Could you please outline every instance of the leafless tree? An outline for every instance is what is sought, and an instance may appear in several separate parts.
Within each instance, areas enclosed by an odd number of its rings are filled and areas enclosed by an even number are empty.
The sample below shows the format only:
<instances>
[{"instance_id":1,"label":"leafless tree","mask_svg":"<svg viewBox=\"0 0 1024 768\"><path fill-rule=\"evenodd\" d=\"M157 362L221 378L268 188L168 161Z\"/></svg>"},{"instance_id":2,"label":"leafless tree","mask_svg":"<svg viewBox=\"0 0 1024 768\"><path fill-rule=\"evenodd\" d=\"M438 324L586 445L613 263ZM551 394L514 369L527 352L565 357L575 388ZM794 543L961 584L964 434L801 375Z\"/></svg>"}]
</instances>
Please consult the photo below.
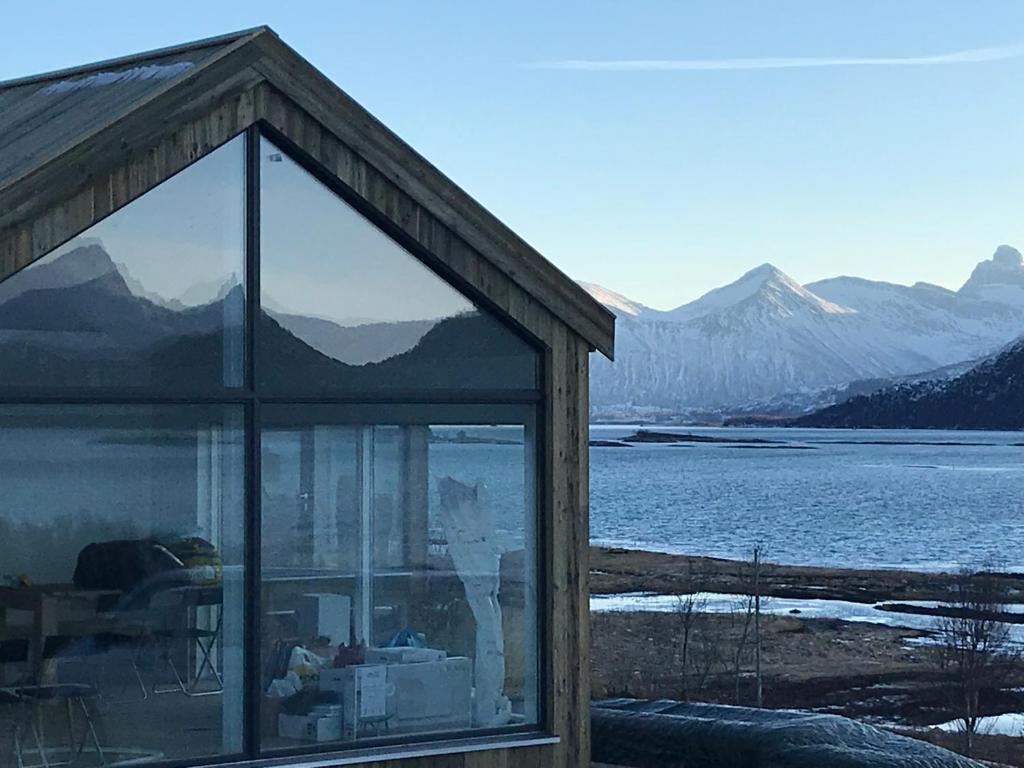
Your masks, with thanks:
<instances>
[{"instance_id":1,"label":"leafless tree","mask_svg":"<svg viewBox=\"0 0 1024 768\"><path fill-rule=\"evenodd\" d=\"M761 621L765 600L762 595L761 580L764 550L762 545L758 544L753 547L751 559L745 563L743 575L744 593L734 609L734 623L737 627L733 658L733 673L735 685L735 699L737 704L742 704L741 687L744 665L749 659L753 662L755 687L754 704L760 708L763 704L763 691L761 661L762 642Z\"/></svg>"},{"instance_id":2,"label":"leafless tree","mask_svg":"<svg viewBox=\"0 0 1024 768\"><path fill-rule=\"evenodd\" d=\"M741 564L739 589L731 605L724 611L711 609L707 593L714 583L711 577L690 563L676 607L677 627L675 638L675 650L680 672L680 698L686 700L703 691L711 680L732 681L736 704L744 704L743 679L748 678L752 665L756 686L754 697L757 706L762 706L761 645L761 614L765 601L761 594L762 546L753 548L751 559Z\"/></svg>"},{"instance_id":3,"label":"leafless tree","mask_svg":"<svg viewBox=\"0 0 1024 768\"><path fill-rule=\"evenodd\" d=\"M753 594L747 594L736 601L731 617L734 628L734 639L732 659L732 672L735 688L735 702L738 706L742 703L741 694L741 685L744 663L749 655L751 638L755 612L755 599Z\"/></svg>"},{"instance_id":4,"label":"leafless tree","mask_svg":"<svg viewBox=\"0 0 1024 768\"><path fill-rule=\"evenodd\" d=\"M761 615L762 603L760 577L761 579L762 546L758 544L753 547L752 560L752 577L754 604L754 640L756 693L755 698L756 706L760 708L763 704L763 692L761 662L762 639L761 630Z\"/></svg>"},{"instance_id":5,"label":"leafless tree","mask_svg":"<svg viewBox=\"0 0 1024 768\"><path fill-rule=\"evenodd\" d=\"M981 697L987 691L997 690L1009 677L1019 653L1011 639L1009 625L999 619L1005 610L1006 592L997 575L987 569L982 573L961 572L954 583L950 599L941 605L943 613L936 622L938 664L952 683L952 704L963 731L963 752L968 757L972 756L982 714Z\"/></svg>"},{"instance_id":6,"label":"leafless tree","mask_svg":"<svg viewBox=\"0 0 1024 768\"><path fill-rule=\"evenodd\" d=\"M690 562L685 583L685 592L677 598L676 614L678 621L678 629L675 637L676 651L680 669L680 695L682 700L687 700L704 689L716 665L722 643L717 630L719 625L708 612L708 599L706 593L708 582L707 576Z\"/></svg>"}]
</instances>

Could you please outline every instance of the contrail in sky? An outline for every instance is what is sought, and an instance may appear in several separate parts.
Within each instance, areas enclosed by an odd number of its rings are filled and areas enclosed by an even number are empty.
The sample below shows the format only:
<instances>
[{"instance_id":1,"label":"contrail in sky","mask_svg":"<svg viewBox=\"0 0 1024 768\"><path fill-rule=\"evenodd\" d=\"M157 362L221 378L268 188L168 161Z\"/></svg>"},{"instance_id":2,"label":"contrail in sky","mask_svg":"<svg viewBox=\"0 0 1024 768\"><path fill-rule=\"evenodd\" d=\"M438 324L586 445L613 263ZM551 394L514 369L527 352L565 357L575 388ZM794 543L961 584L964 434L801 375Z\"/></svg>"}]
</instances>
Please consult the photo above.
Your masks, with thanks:
<instances>
[{"instance_id":1,"label":"contrail in sky","mask_svg":"<svg viewBox=\"0 0 1024 768\"><path fill-rule=\"evenodd\" d=\"M536 62L528 64L529 68L552 70L641 72L668 71L718 71L880 66L922 66L952 64L967 64L1002 61L1024 57L1024 43L1007 46L978 48L927 56L903 57L787 57L753 58L697 59L642 59L608 60L571 59Z\"/></svg>"}]
</instances>

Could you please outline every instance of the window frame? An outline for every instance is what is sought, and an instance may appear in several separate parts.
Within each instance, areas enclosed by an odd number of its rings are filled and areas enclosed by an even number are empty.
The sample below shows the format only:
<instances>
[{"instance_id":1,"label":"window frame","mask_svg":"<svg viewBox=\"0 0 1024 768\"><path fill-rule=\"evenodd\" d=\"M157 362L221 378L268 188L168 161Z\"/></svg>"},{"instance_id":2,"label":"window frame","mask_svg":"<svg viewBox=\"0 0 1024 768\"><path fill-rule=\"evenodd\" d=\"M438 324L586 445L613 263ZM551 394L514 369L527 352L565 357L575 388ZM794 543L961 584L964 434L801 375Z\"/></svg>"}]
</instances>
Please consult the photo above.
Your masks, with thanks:
<instances>
[{"instance_id":1,"label":"window frame","mask_svg":"<svg viewBox=\"0 0 1024 768\"><path fill-rule=\"evenodd\" d=\"M547 423L548 357L543 340L517 324L490 299L424 247L398 225L267 122L260 120L226 140L225 144L244 137L244 286L245 292L243 386L205 393L108 386L78 389L37 387L0 389L0 405L128 406L135 405L205 405L242 406L244 453L244 579L242 752L211 755L189 760L160 760L153 765L181 768L209 765L255 766L352 764L410 757L558 743L550 727L550 618L546 607L549 583L546 553L549 545L548 524L551 512L548 497ZM383 414L377 422L367 419L366 424L394 424L385 411L422 408L434 413L461 407L510 406L510 410L532 409L534 454L534 529L536 610L535 614L537 722L510 726L370 738L349 742L313 742L292 748L268 750L261 749L262 666L259 662L261 636L262 422L261 405L351 406L354 411ZM260 141L265 138L274 143L287 156L401 248L529 346L536 355L536 381L533 389L488 390L484 389L405 391L330 395L262 396L257 386L258 319L260 310L261 186ZM131 201L91 225L131 206ZM48 254L75 238L54 245ZM205 154L181 170L203 161ZM178 176L180 170L159 184Z\"/></svg>"}]
</instances>

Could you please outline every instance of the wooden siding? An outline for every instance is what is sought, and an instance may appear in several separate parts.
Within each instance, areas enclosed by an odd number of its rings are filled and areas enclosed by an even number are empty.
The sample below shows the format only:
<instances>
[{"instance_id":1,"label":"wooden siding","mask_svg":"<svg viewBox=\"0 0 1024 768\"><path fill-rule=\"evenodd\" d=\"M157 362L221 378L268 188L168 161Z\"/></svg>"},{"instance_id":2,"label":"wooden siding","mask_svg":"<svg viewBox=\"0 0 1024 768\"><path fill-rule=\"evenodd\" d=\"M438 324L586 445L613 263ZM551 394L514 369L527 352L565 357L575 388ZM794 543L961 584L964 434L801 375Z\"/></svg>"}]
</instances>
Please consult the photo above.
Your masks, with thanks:
<instances>
[{"instance_id":1,"label":"wooden siding","mask_svg":"<svg viewBox=\"0 0 1024 768\"><path fill-rule=\"evenodd\" d=\"M588 345L562 326L554 326L548 352L546 469L547 473L546 564L548 571L548 672L549 729L563 740L551 765L567 768L589 765L590 741L589 589L588 446Z\"/></svg>"},{"instance_id":2,"label":"wooden siding","mask_svg":"<svg viewBox=\"0 0 1024 768\"><path fill-rule=\"evenodd\" d=\"M560 738L558 745L524 746L442 756L366 763L367 768L584 768L589 765L589 676L587 422L588 354L592 344L490 259L484 258L467 240L311 115L267 83L250 67L245 67L231 80L203 86L212 89L179 107L191 117L165 136L152 126L143 136L125 144L119 162L98 173L89 168L85 154L79 158L80 175L66 184L74 194L34 213L32 217L0 234L0 277L11 274L219 146L250 125L262 120L326 173L352 189L415 246L427 252L441 271L450 273L532 336L545 349L545 430L543 518L544 568L548 589L544 597L545 690L546 730ZM198 117L193 113L204 104L208 110Z\"/></svg>"}]
</instances>

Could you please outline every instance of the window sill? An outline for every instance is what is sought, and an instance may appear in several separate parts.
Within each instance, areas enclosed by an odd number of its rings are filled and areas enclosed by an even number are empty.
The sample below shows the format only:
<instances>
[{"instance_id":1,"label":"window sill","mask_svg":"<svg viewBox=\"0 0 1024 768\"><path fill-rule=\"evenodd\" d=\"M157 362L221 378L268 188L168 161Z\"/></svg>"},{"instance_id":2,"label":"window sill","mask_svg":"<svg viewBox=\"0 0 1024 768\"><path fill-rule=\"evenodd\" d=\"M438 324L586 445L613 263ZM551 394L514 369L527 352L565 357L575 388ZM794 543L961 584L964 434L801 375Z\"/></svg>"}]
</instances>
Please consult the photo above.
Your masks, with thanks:
<instances>
[{"instance_id":1,"label":"window sill","mask_svg":"<svg viewBox=\"0 0 1024 768\"><path fill-rule=\"evenodd\" d=\"M392 761L493 750L558 744L561 738L540 732L518 735L499 735L414 744L402 746L373 747L343 752L299 755L256 761L254 765L269 766L287 766L297 768L332 768L336 766L362 765L383 760Z\"/></svg>"}]
</instances>

